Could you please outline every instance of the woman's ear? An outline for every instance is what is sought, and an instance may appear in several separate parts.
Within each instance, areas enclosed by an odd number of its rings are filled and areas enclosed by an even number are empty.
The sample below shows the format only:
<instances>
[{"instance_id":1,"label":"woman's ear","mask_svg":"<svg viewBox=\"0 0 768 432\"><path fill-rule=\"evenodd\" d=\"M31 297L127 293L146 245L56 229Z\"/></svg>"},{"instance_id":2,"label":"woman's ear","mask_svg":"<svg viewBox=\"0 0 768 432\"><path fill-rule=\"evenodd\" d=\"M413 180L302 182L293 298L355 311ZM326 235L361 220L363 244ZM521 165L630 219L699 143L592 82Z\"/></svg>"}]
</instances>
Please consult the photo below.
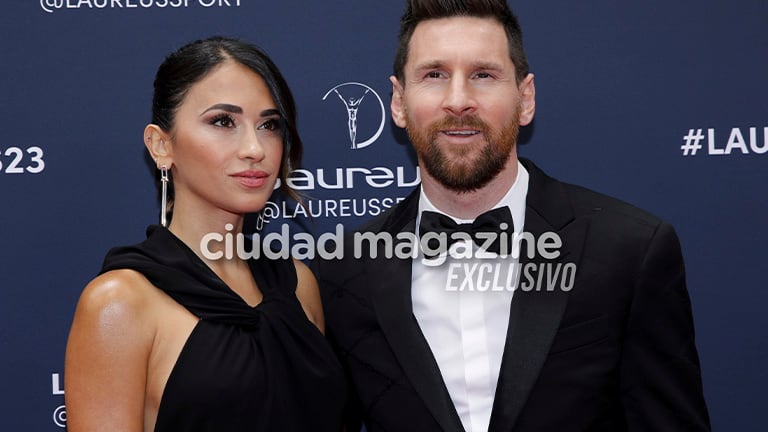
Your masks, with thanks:
<instances>
[{"instance_id":1,"label":"woman's ear","mask_svg":"<svg viewBox=\"0 0 768 432\"><path fill-rule=\"evenodd\" d=\"M170 142L169 135L158 126L154 124L148 124L144 131L144 143L150 155L158 168L165 165L169 170L173 164L172 148Z\"/></svg>"}]
</instances>

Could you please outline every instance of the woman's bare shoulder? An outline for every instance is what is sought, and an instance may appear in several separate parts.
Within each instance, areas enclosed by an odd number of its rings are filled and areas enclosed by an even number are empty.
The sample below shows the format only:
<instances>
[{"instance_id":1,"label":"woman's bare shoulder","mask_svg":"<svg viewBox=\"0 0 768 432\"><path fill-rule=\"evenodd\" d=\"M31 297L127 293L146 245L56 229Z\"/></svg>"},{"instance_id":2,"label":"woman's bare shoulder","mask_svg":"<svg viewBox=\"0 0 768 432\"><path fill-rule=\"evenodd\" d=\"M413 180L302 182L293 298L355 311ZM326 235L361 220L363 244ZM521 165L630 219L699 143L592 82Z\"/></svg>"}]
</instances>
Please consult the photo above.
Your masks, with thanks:
<instances>
[{"instance_id":1,"label":"woman's bare shoulder","mask_svg":"<svg viewBox=\"0 0 768 432\"><path fill-rule=\"evenodd\" d=\"M102 274L91 281L84 289L78 302L67 345L65 364L68 425L77 430L95 430L97 425L103 430L105 425L119 425L131 430L138 430L143 427L144 402L146 395L147 367L157 331L158 313L153 304L158 292L141 274L130 270L116 270Z\"/></svg>"},{"instance_id":2,"label":"woman's bare shoulder","mask_svg":"<svg viewBox=\"0 0 768 432\"><path fill-rule=\"evenodd\" d=\"M120 319L128 318L136 314L140 315L149 312L148 308L154 301L159 294L158 290L141 274L133 270L119 269L104 273L95 278L86 286L81 295L78 304L78 312L99 313L108 314L105 318L111 315L119 315Z\"/></svg>"},{"instance_id":3,"label":"woman's bare shoulder","mask_svg":"<svg viewBox=\"0 0 768 432\"><path fill-rule=\"evenodd\" d=\"M73 330L88 334L101 342L130 340L150 342L156 329L157 303L162 294L141 274L133 270L121 269L107 272L93 279L84 289L77 304L73 326Z\"/></svg>"}]
</instances>

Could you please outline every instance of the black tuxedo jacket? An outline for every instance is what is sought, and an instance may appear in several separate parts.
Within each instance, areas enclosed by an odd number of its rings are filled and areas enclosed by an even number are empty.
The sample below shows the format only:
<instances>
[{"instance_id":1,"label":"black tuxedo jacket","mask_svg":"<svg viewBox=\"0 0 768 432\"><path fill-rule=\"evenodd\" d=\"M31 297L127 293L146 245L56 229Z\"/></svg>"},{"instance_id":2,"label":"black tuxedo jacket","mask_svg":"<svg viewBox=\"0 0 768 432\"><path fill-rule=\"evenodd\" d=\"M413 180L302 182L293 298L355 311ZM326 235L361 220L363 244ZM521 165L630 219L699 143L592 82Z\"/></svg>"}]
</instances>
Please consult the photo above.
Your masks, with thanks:
<instances>
[{"instance_id":1,"label":"black tuxedo jacket","mask_svg":"<svg viewBox=\"0 0 768 432\"><path fill-rule=\"evenodd\" d=\"M550 178L528 160L521 160L529 173L524 230L537 237L544 232L556 232L564 242L557 262L577 264L576 280L571 290L541 288L515 290L489 431L654 431L705 431L710 429L702 388L698 358L694 342L694 329L679 242L672 227L646 212L609 197ZM348 431L358 430L362 421L368 431L463 431L462 427L433 356L413 314L411 299L411 259L372 257L369 250L354 258L352 238L346 239L344 259L315 261L314 265L324 303L327 334L346 368L351 396L348 409ZM392 234L414 232L418 203L418 189L396 207L360 231ZM546 260L521 256L521 264Z\"/></svg>"}]
</instances>

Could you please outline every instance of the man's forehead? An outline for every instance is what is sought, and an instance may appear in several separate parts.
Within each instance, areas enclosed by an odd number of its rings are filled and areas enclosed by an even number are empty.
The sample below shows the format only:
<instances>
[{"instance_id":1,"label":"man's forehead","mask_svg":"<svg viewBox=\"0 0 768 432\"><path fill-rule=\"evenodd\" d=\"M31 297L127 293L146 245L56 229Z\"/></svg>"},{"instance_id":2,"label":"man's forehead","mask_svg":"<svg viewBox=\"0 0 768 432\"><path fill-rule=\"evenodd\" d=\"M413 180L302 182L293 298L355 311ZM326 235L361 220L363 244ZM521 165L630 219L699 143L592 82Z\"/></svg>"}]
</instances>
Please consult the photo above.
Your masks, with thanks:
<instances>
[{"instance_id":1,"label":"man's forehead","mask_svg":"<svg viewBox=\"0 0 768 432\"><path fill-rule=\"evenodd\" d=\"M426 19L419 22L414 29L413 34L422 33L428 30L435 29L450 29L454 30L468 28L475 28L482 27L495 28L504 32L504 28L500 21L493 17L481 17L460 15L448 17Z\"/></svg>"},{"instance_id":2,"label":"man's forehead","mask_svg":"<svg viewBox=\"0 0 768 432\"><path fill-rule=\"evenodd\" d=\"M498 68L511 66L507 36L502 25L492 18L462 17L452 17L426 20L418 24L409 42L409 47L407 66L411 68L447 65L459 61L463 63Z\"/></svg>"}]
</instances>

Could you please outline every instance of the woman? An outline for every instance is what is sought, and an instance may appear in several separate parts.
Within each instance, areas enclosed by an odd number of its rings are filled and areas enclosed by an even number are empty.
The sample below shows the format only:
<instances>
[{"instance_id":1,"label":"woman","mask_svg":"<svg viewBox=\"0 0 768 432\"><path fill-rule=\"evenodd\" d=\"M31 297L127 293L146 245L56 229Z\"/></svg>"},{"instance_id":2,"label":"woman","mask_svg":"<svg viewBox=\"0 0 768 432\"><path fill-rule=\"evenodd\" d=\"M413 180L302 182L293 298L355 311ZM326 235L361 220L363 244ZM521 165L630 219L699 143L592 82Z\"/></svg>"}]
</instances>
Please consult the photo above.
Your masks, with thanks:
<instances>
[{"instance_id":1,"label":"woman","mask_svg":"<svg viewBox=\"0 0 768 432\"><path fill-rule=\"evenodd\" d=\"M282 75L266 55L251 45L233 39L212 38L188 44L166 58L155 76L152 123L145 128L144 141L163 183L161 226L149 227L147 240L135 246L112 249L106 258L101 274L87 285L78 304L66 352L66 400L69 431L314 431L339 430L344 393L343 373L323 336L323 315L316 282L308 268L299 262L265 259L210 259L224 251L224 243L205 242L206 252L200 245L206 234L242 232L244 214L261 210L272 193L277 177L283 180L301 156L301 143L296 129L294 101Z\"/></svg>"}]
</instances>

